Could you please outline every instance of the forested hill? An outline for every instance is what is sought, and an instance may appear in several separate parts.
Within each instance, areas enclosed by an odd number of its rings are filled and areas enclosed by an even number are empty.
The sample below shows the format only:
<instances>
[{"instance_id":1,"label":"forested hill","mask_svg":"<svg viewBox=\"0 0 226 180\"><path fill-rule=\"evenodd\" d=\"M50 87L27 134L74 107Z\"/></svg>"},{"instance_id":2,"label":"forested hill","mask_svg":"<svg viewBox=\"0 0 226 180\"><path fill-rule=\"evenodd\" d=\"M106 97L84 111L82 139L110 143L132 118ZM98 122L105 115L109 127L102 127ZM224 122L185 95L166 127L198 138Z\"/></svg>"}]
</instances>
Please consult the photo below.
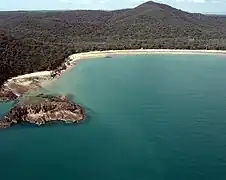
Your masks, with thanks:
<instances>
[{"instance_id":1,"label":"forested hill","mask_svg":"<svg viewBox=\"0 0 226 180\"><path fill-rule=\"evenodd\" d=\"M17 76L17 75L29 73L37 71L48 70L54 69L61 65L61 63L66 59L64 58L68 56L73 52L69 52L67 47L65 47L62 45L45 45L44 43L36 41L33 39L17 39L11 36L4 31L0 31L0 85L6 80L11 77Z\"/></svg>"},{"instance_id":2,"label":"forested hill","mask_svg":"<svg viewBox=\"0 0 226 180\"><path fill-rule=\"evenodd\" d=\"M12 76L25 73L39 70L54 69L70 54L84 51L114 49L149 48L170 48L193 49L226 49L226 16L214 16L190 13L179 10L164 4L155 3L150 1L132 9L128 9L112 11L91 11L87 10L67 11L40 11L28 12L24 11L12 12L0 12L0 27L1 31L0 44L0 61L1 65L0 74L1 82Z\"/></svg>"}]
</instances>

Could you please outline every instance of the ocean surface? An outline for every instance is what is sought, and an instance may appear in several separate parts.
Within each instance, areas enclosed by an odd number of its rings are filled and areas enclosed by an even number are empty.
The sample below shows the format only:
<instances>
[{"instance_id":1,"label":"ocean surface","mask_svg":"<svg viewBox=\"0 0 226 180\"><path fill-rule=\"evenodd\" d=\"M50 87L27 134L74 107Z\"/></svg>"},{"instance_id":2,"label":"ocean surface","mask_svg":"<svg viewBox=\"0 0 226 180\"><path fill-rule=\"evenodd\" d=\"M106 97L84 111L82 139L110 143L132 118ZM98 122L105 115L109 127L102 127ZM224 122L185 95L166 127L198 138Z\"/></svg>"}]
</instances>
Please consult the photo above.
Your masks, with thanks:
<instances>
[{"instance_id":1,"label":"ocean surface","mask_svg":"<svg viewBox=\"0 0 226 180\"><path fill-rule=\"evenodd\" d=\"M136 56L116 56L112 58L83 60L74 68L65 73L60 79L47 86L43 91L49 93L59 93L68 94L85 107L87 115L86 121L78 125L65 125L59 124L40 127L18 125L6 130L0 130L0 180L23 180L27 179L36 180L46 179L61 180L177 180L226 180L226 56L202 55L138 55ZM0 115L10 110L12 103L0 104Z\"/></svg>"}]
</instances>

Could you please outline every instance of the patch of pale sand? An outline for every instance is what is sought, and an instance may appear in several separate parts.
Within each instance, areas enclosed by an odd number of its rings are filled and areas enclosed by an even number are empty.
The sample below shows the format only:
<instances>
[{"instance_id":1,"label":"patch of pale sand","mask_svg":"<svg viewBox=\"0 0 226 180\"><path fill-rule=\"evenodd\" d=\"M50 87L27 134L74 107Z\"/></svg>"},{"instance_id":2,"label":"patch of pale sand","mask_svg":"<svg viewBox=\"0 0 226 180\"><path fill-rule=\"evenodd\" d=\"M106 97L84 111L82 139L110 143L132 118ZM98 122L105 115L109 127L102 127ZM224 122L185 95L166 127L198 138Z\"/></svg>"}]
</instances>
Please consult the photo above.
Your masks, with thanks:
<instances>
[{"instance_id":1,"label":"patch of pale sand","mask_svg":"<svg viewBox=\"0 0 226 180\"><path fill-rule=\"evenodd\" d=\"M22 79L29 78L39 77L46 76L50 76L52 71L39 71L41 72L36 72L28 74L20 75L21 76L14 77L8 80L9 81Z\"/></svg>"},{"instance_id":2,"label":"patch of pale sand","mask_svg":"<svg viewBox=\"0 0 226 180\"><path fill-rule=\"evenodd\" d=\"M24 86L28 86L34 82L32 81L28 81L30 80L26 81L20 82L20 85Z\"/></svg>"}]
</instances>

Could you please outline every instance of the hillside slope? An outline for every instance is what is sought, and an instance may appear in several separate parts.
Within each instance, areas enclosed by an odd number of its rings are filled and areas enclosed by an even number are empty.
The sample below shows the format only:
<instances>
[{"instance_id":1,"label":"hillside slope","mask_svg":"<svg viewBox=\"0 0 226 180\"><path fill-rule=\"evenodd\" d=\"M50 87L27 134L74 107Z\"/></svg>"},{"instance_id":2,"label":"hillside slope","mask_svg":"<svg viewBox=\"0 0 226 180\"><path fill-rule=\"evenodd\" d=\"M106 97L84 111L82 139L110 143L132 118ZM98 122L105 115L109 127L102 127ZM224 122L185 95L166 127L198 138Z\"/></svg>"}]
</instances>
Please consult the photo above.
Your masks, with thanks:
<instances>
[{"instance_id":1,"label":"hillside slope","mask_svg":"<svg viewBox=\"0 0 226 180\"><path fill-rule=\"evenodd\" d=\"M171 38L182 37L205 38L207 39L212 38L226 38L226 18L222 18L213 16L205 16L207 15L189 13L176 9L164 4L160 4L156 3L150 1L139 6L133 9L125 11L123 14L120 14L111 20L109 24L111 27L121 35L129 34L131 31L136 33L131 34L130 36L132 39L135 35L142 39L149 38ZM120 30L122 30L123 34L120 34Z\"/></svg>"},{"instance_id":2,"label":"hillside slope","mask_svg":"<svg viewBox=\"0 0 226 180\"><path fill-rule=\"evenodd\" d=\"M44 45L33 40L23 40L15 38L3 31L0 31L0 85L6 80L11 77L13 77L22 74L30 73L36 71L38 71L54 69L61 65L62 61L64 61L65 57L71 54L71 52L67 52L67 49L60 46L50 46Z\"/></svg>"},{"instance_id":3,"label":"hillside slope","mask_svg":"<svg viewBox=\"0 0 226 180\"><path fill-rule=\"evenodd\" d=\"M70 11L56 11L34 12L4 12L0 13L0 28L9 31L15 35L18 35L22 37L35 37L40 36L41 40L49 36L53 38L56 36L67 38L66 43L71 38L75 40L98 40L97 36L101 36L99 40L116 39L118 37L123 38L127 38L129 37L133 39L162 38L189 37L212 39L226 38L226 18L218 16L210 16L199 14L189 13L176 9L164 4L155 3L150 1L135 8L115 11L90 11L86 10Z\"/></svg>"}]
</instances>

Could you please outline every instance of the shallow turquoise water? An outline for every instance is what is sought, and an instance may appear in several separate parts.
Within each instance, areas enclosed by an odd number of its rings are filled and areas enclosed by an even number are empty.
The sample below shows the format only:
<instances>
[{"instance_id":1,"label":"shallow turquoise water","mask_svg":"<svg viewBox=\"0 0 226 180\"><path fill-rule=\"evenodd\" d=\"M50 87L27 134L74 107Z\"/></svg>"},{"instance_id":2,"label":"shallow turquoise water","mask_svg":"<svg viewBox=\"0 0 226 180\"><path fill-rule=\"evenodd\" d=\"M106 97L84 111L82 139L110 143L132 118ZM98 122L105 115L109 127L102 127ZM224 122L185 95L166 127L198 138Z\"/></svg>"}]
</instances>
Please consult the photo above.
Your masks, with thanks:
<instances>
[{"instance_id":1,"label":"shallow turquoise water","mask_svg":"<svg viewBox=\"0 0 226 180\"><path fill-rule=\"evenodd\" d=\"M50 92L57 92L74 95L77 102L85 105L88 118L81 125L55 125L39 128L18 126L5 130L0 130L0 169L1 179L30 179L34 180L47 179L59 179L132 180L173 180L177 179L190 180L201 180L226 179L226 56L185 55L153 55L151 56L123 56L110 59L101 59L80 61L76 68L72 69L63 75L61 79L48 86L45 91ZM0 104L0 115L10 109L10 104Z\"/></svg>"}]
</instances>

